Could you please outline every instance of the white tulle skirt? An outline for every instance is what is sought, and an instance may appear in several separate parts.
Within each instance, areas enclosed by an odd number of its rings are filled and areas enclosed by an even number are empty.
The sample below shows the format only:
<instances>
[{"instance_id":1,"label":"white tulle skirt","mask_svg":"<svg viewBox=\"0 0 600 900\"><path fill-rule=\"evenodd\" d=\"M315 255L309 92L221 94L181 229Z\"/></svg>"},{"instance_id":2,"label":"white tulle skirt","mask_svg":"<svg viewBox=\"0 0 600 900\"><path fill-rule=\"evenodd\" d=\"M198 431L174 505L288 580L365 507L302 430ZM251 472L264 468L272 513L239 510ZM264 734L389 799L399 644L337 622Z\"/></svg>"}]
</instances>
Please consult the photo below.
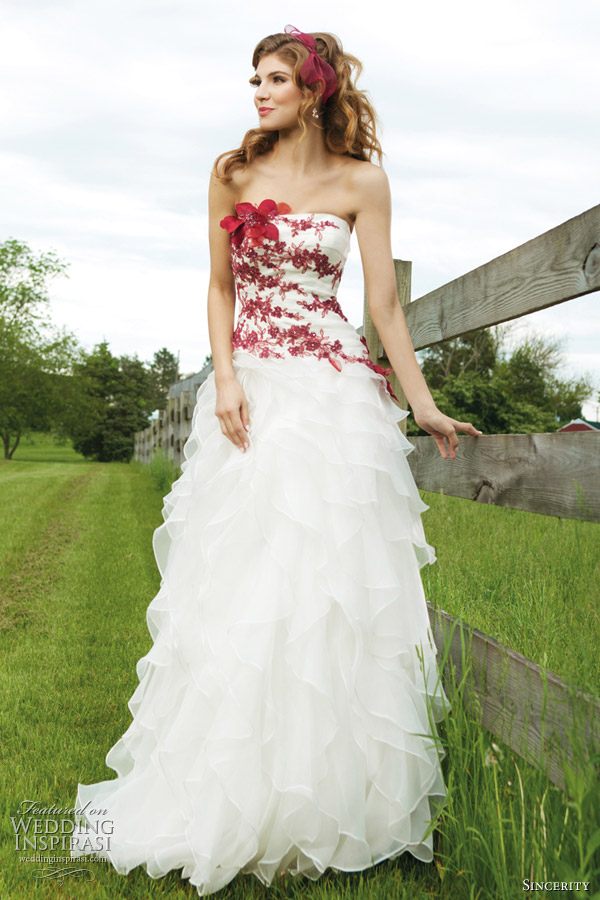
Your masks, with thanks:
<instances>
[{"instance_id":1,"label":"white tulle skirt","mask_svg":"<svg viewBox=\"0 0 600 900\"><path fill-rule=\"evenodd\" d=\"M202 895L217 891L240 873L253 873L266 885L282 870L316 879L329 867L350 873L408 851L424 862L432 861L432 836L424 833L446 799L436 727L446 710L419 569L437 558L425 537L420 514L429 508L420 498L406 458L413 448L396 424L408 414L392 402L379 375L360 363L346 364L341 372L318 358L260 359L236 349L233 364L250 404L250 449L244 454L222 435L215 413L214 375L200 387L180 477L164 500L163 523L154 533L153 547L162 578L159 592L146 609L153 646L137 663L138 685L128 704L134 720L105 757L118 778L78 787L72 858L91 853L108 858L120 874L142 864L153 879L179 868Z\"/></svg>"}]
</instances>

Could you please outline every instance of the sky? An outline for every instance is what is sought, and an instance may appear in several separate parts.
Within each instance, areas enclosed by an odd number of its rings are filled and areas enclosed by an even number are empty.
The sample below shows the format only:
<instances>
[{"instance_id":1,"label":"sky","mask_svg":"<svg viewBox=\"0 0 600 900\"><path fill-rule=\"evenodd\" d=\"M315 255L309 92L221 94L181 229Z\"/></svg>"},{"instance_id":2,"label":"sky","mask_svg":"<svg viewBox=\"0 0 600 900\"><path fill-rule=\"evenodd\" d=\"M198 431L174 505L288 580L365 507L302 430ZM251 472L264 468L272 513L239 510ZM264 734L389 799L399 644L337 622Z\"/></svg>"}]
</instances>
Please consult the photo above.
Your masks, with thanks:
<instances>
[{"instance_id":1,"label":"sky","mask_svg":"<svg viewBox=\"0 0 600 900\"><path fill-rule=\"evenodd\" d=\"M207 230L207 190L211 164L220 152L238 147L244 133L257 123L250 85L252 49L261 38L291 23L303 31L332 31L364 65L359 84L375 103L393 200L392 245L394 257L412 261L412 300L600 203L598 110L600 6L596 0L508 0L498 5L459 0L453 3L316 2L265 4L187 0L0 0L2 55L0 62L0 242L14 237L38 252L52 250L69 265L69 276L50 283L52 320L72 332L88 350L105 339L114 355L129 354L150 362L155 351L165 346L179 356L182 373L198 372L210 350L206 310L209 261ZM594 397L584 405L583 416L600 421L600 291L515 320L513 343L533 333L560 338L564 361L561 377L590 377L597 387ZM337 298L354 326L362 324L362 272L355 234Z\"/></svg>"}]
</instances>

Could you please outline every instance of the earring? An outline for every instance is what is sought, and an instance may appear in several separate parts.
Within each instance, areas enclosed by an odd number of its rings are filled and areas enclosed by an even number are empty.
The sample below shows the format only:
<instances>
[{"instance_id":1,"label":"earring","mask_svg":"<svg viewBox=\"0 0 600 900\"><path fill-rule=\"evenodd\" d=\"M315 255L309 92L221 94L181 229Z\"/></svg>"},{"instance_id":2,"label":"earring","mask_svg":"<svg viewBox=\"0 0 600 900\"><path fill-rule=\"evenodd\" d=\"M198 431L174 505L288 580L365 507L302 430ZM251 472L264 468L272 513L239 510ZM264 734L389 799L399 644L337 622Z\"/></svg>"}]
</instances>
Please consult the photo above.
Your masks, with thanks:
<instances>
[{"instance_id":1,"label":"earring","mask_svg":"<svg viewBox=\"0 0 600 900\"><path fill-rule=\"evenodd\" d=\"M312 117L316 119L319 119L319 114L317 110L317 107L313 107L312 113Z\"/></svg>"}]
</instances>

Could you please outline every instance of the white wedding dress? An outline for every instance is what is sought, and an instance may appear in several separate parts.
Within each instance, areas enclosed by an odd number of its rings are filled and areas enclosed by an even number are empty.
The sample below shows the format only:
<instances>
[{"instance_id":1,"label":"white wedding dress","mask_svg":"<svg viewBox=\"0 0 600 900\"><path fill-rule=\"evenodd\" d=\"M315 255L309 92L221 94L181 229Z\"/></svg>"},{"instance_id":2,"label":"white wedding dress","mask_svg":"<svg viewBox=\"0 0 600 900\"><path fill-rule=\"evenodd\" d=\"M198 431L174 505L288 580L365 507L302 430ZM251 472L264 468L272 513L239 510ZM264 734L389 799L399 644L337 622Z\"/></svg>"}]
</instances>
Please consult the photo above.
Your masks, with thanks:
<instances>
[{"instance_id":1,"label":"white wedding dress","mask_svg":"<svg viewBox=\"0 0 600 900\"><path fill-rule=\"evenodd\" d=\"M370 361L365 343L343 314L335 296L349 249L350 229L346 221L328 213L287 214L269 200L257 209L242 203L240 224L232 232L232 263L240 306L233 341L233 366L250 404L249 450L244 454L222 434L215 412L215 382L212 373L199 389L181 475L164 499L163 522L152 540L162 585L146 611L153 646L137 664L138 685L129 702L133 721L105 758L118 778L78 787L71 857L105 856L122 875L142 863L153 879L179 868L201 896L217 891L239 874L253 873L266 885L282 870L316 879L329 867L350 873L408 851L424 862L432 861L432 836L424 833L446 799L436 727L446 710L419 569L437 559L424 534L420 514L429 508L420 498L406 458L413 448L396 424L409 414L395 405L384 373Z\"/></svg>"}]
</instances>

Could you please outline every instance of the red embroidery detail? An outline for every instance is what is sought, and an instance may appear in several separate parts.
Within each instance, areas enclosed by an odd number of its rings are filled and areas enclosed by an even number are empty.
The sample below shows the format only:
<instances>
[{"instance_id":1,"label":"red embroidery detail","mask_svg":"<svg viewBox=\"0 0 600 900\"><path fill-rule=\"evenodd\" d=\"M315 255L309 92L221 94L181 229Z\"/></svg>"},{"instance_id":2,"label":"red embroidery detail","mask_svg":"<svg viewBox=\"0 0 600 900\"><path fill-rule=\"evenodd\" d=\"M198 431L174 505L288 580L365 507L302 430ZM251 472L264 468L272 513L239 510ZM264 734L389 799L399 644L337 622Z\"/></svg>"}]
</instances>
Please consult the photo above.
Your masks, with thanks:
<instances>
[{"instance_id":1,"label":"red embroidery detail","mask_svg":"<svg viewBox=\"0 0 600 900\"><path fill-rule=\"evenodd\" d=\"M313 229L319 240L323 240L323 232L326 227L333 227L339 230L339 226L329 220L314 220L314 214L308 214L306 218L289 218L284 215L281 217L290 228L292 237L297 237L300 232Z\"/></svg>"},{"instance_id":2,"label":"red embroidery detail","mask_svg":"<svg viewBox=\"0 0 600 900\"><path fill-rule=\"evenodd\" d=\"M312 295L314 299L312 303L308 303L307 301L298 301L298 305L303 307L310 311L322 310L322 319L327 315L328 311L332 311L341 317L344 321L348 322L348 320L345 316L335 296L333 296L326 300L313 293Z\"/></svg>"},{"instance_id":3,"label":"red embroidery detail","mask_svg":"<svg viewBox=\"0 0 600 900\"><path fill-rule=\"evenodd\" d=\"M339 225L328 219L315 220L315 213L300 218L287 218L290 206L265 199L257 208L248 203L236 204L237 217L225 217L220 224L231 234L232 266L241 307L232 338L232 348L249 352L261 358L282 358L311 355L327 360L338 372L342 372L341 361L362 363L384 378L388 393L399 402L386 377L393 372L371 362L365 337L359 339L365 348L362 355L346 353L341 341L306 320L302 310L321 313L320 320L330 320L332 316L348 323L335 295L335 290L341 279L345 261L343 255L336 261L320 246L327 228L339 229ZM279 231L271 221L278 217L289 227L292 239L307 231L316 242L307 247L305 239L299 242L280 240ZM294 270L303 275L310 270L323 284L323 293L310 291L293 277Z\"/></svg>"}]
</instances>

